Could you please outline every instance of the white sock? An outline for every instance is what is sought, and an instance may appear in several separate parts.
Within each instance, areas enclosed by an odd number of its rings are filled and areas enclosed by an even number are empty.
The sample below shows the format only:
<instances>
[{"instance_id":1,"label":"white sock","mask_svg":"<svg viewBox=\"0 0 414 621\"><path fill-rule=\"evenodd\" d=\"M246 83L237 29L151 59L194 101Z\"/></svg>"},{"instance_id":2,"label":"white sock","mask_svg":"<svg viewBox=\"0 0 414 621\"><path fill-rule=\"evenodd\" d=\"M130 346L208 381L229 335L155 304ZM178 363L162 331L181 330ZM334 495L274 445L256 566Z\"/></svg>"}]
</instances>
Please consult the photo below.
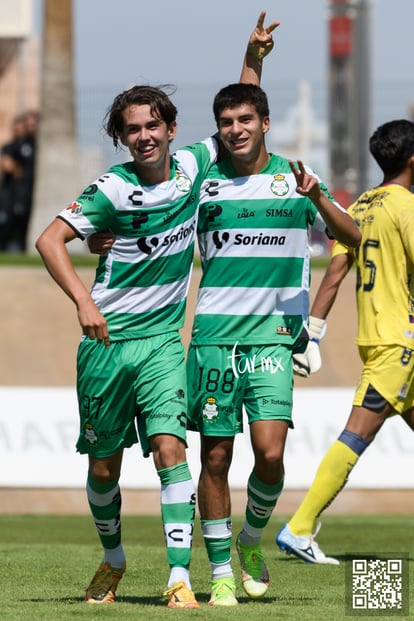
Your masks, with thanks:
<instances>
[{"instance_id":1,"label":"white sock","mask_svg":"<svg viewBox=\"0 0 414 621\"><path fill-rule=\"evenodd\" d=\"M104 549L104 562L109 563L112 567L117 568L122 568L125 562L125 554L121 544L116 547L117 548L111 549Z\"/></svg>"},{"instance_id":2,"label":"white sock","mask_svg":"<svg viewBox=\"0 0 414 621\"><path fill-rule=\"evenodd\" d=\"M182 580L185 581L187 587L191 590L191 585L190 581L189 570L183 567L172 567L170 573L168 583L168 587L171 587L174 583Z\"/></svg>"}]
</instances>

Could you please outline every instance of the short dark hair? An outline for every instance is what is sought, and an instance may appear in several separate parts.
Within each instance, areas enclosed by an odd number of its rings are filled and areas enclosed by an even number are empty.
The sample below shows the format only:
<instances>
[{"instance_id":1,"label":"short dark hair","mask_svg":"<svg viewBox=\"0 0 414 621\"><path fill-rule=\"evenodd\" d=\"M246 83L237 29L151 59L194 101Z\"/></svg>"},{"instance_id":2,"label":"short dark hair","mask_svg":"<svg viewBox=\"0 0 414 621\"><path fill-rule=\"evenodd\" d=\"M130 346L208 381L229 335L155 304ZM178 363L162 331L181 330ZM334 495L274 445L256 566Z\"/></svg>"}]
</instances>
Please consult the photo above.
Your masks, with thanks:
<instances>
[{"instance_id":1,"label":"short dark hair","mask_svg":"<svg viewBox=\"0 0 414 621\"><path fill-rule=\"evenodd\" d=\"M151 113L156 117L161 118L169 126L172 122L176 120L177 110L164 89L169 89L174 92L174 87L167 85L160 87L155 87L143 85L136 85L116 96L112 104L107 111L104 120L104 128L108 136L111 137L115 148L118 148L120 140L124 127L123 111L130 105L150 105Z\"/></svg>"},{"instance_id":2,"label":"short dark hair","mask_svg":"<svg viewBox=\"0 0 414 621\"><path fill-rule=\"evenodd\" d=\"M369 145L370 152L385 175L396 175L403 171L407 164L408 159L414 154L414 123L408 120L402 119L388 122L378 127L370 138Z\"/></svg>"},{"instance_id":3,"label":"short dark hair","mask_svg":"<svg viewBox=\"0 0 414 621\"><path fill-rule=\"evenodd\" d=\"M221 113L226 108L234 108L244 104L250 104L254 106L260 118L269 117L269 106L266 93L258 86L253 84L235 83L227 86L223 88L216 94L213 105L213 110L216 123L218 125Z\"/></svg>"}]
</instances>

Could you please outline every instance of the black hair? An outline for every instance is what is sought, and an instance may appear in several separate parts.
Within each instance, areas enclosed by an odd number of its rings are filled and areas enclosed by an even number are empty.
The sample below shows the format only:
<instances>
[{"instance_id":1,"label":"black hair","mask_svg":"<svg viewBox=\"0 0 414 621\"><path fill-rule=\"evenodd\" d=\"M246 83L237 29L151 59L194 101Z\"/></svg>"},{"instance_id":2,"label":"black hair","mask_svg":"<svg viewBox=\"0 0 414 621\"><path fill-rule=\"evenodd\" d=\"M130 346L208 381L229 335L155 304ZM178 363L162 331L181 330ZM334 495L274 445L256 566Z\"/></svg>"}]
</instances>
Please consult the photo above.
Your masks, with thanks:
<instances>
[{"instance_id":1,"label":"black hair","mask_svg":"<svg viewBox=\"0 0 414 621\"><path fill-rule=\"evenodd\" d=\"M254 106L260 118L262 119L269 116L269 106L266 93L258 86L253 84L235 83L222 88L216 95L213 104L213 110L216 123L218 125L221 113L226 108L235 108L244 104L250 104Z\"/></svg>"},{"instance_id":2,"label":"black hair","mask_svg":"<svg viewBox=\"0 0 414 621\"><path fill-rule=\"evenodd\" d=\"M112 104L107 111L104 120L104 128L108 136L111 137L115 148L118 148L124 127L123 111L130 105L150 105L151 113L156 117L162 119L169 126L172 122L176 120L177 110L167 94L163 89L169 88L173 91L173 87L166 85L162 87L155 87L143 85L136 85L116 96Z\"/></svg>"},{"instance_id":3,"label":"black hair","mask_svg":"<svg viewBox=\"0 0 414 621\"><path fill-rule=\"evenodd\" d=\"M414 123L405 119L389 121L378 127L369 140L369 148L372 155L385 175L389 176L391 175L395 176L403 171L407 164L408 159L414 154Z\"/></svg>"}]
</instances>

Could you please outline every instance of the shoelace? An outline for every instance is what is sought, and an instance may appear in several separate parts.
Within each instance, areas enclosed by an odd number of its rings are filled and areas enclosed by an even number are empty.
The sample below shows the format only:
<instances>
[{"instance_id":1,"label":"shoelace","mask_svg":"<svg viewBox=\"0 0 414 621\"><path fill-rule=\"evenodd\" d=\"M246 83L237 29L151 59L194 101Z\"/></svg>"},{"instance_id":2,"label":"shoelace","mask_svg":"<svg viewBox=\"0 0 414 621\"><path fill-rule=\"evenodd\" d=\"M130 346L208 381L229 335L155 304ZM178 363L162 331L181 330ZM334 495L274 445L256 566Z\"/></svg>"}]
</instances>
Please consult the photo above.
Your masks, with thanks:
<instances>
[{"instance_id":1,"label":"shoelace","mask_svg":"<svg viewBox=\"0 0 414 621\"><path fill-rule=\"evenodd\" d=\"M216 595L221 592L225 591L228 592L233 593L234 587L234 583L229 578L229 582L223 580L213 586L213 591Z\"/></svg>"},{"instance_id":2,"label":"shoelace","mask_svg":"<svg viewBox=\"0 0 414 621\"><path fill-rule=\"evenodd\" d=\"M320 530L322 524L321 524L320 520L316 525L314 532L310 535L308 542L308 545L313 547L317 552L324 556L324 555L321 551L318 544L315 540L316 537Z\"/></svg>"}]
</instances>

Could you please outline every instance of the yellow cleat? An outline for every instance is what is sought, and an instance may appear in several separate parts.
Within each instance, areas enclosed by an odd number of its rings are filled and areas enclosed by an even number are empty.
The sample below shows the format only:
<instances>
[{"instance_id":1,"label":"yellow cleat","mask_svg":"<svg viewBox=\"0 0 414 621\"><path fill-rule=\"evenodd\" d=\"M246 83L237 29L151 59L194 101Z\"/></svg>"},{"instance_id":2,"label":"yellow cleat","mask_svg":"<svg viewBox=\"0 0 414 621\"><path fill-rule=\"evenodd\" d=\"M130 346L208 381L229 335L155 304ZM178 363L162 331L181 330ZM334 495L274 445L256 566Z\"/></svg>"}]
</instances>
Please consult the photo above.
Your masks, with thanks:
<instances>
[{"instance_id":1,"label":"yellow cleat","mask_svg":"<svg viewBox=\"0 0 414 621\"><path fill-rule=\"evenodd\" d=\"M126 564L121 568L112 567L109 563L102 562L95 574L90 584L86 590L85 599L87 603L95 604L112 603L115 601L115 595L118 584L122 577L126 568Z\"/></svg>"},{"instance_id":2,"label":"yellow cleat","mask_svg":"<svg viewBox=\"0 0 414 621\"><path fill-rule=\"evenodd\" d=\"M169 598L168 604L168 608L199 608L199 605L195 598L194 593L189 589L184 581L177 581L162 594Z\"/></svg>"}]
</instances>

